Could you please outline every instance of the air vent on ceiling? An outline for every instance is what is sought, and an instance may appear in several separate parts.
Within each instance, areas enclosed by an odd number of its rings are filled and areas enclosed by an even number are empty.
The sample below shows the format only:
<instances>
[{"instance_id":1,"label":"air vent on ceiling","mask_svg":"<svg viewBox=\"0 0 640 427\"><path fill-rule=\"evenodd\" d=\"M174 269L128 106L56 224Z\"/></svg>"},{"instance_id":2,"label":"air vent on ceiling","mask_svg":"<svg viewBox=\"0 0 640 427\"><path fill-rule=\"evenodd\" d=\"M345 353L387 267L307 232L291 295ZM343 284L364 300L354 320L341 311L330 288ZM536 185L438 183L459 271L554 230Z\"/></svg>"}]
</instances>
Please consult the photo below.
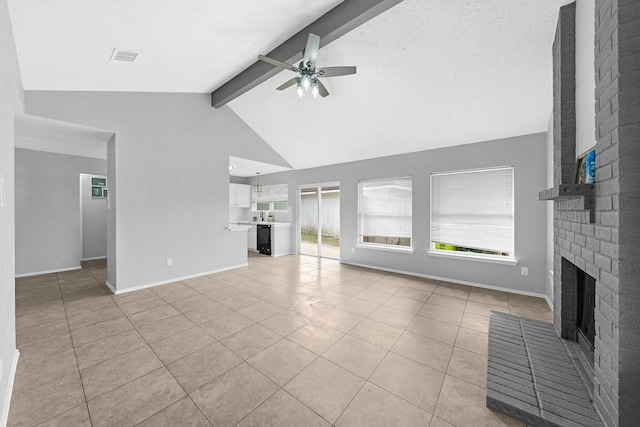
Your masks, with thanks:
<instances>
[{"instance_id":1,"label":"air vent on ceiling","mask_svg":"<svg viewBox=\"0 0 640 427\"><path fill-rule=\"evenodd\" d=\"M141 51L131 50L126 49L114 48L111 57L111 61L117 61L134 62L137 57Z\"/></svg>"}]
</instances>

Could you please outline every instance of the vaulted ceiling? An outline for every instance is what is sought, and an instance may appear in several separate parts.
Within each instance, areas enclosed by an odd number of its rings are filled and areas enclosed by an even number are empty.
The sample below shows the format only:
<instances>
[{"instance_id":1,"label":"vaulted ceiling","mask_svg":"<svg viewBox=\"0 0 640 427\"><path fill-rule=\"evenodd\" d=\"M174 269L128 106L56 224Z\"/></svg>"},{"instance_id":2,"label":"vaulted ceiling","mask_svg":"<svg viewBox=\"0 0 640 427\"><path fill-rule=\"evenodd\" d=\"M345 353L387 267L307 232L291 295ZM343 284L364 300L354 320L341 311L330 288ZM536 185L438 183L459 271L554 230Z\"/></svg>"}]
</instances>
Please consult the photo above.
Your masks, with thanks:
<instances>
[{"instance_id":1,"label":"vaulted ceiling","mask_svg":"<svg viewBox=\"0 0 640 427\"><path fill-rule=\"evenodd\" d=\"M227 104L292 166L297 169L545 131L551 111L551 48L559 6L564 0L513 1L509 0L405 0L320 49L318 66L357 65L357 75L324 79L330 97L298 99L294 88L278 92L274 88L295 75L285 70ZM80 0L8 0L25 90L176 92L210 93L256 61L257 55L267 53L338 4L341 0L284 0L258 1L186 0L178 2L150 0L89 2ZM142 51L134 63L109 61L114 48Z\"/></svg>"}]
</instances>

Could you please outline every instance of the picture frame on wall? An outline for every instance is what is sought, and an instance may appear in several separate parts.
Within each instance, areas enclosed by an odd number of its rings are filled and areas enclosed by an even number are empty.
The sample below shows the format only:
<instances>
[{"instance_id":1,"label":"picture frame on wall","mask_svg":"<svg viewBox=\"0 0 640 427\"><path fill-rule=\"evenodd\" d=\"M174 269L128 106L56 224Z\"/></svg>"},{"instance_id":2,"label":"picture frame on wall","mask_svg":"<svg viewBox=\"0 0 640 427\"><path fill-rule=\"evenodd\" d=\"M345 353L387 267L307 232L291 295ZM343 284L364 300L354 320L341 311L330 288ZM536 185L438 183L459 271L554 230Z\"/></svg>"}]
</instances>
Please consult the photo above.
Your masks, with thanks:
<instances>
[{"instance_id":1,"label":"picture frame on wall","mask_svg":"<svg viewBox=\"0 0 640 427\"><path fill-rule=\"evenodd\" d=\"M101 186L92 186L92 198L103 198L103 187Z\"/></svg>"},{"instance_id":2,"label":"picture frame on wall","mask_svg":"<svg viewBox=\"0 0 640 427\"><path fill-rule=\"evenodd\" d=\"M103 199L107 198L107 177L91 177L91 197L94 199L98 198Z\"/></svg>"},{"instance_id":3,"label":"picture frame on wall","mask_svg":"<svg viewBox=\"0 0 640 427\"><path fill-rule=\"evenodd\" d=\"M100 186L105 187L106 185L106 178L102 178L92 177L92 186Z\"/></svg>"},{"instance_id":4,"label":"picture frame on wall","mask_svg":"<svg viewBox=\"0 0 640 427\"><path fill-rule=\"evenodd\" d=\"M577 184L595 183L595 147L590 149L579 155L576 159L575 167L574 172L574 178L573 182Z\"/></svg>"}]
</instances>

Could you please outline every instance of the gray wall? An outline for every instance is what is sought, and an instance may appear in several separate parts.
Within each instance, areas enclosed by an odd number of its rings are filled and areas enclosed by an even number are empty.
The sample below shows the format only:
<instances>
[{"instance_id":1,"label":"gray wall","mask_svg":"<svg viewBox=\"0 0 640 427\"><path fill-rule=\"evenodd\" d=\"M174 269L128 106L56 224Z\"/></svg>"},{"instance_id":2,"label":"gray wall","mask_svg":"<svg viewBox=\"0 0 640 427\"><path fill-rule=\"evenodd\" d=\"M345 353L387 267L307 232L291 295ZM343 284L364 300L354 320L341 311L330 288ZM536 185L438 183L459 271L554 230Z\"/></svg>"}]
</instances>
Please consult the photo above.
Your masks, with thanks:
<instances>
[{"instance_id":1,"label":"gray wall","mask_svg":"<svg viewBox=\"0 0 640 427\"><path fill-rule=\"evenodd\" d=\"M340 203L341 261L416 274L450 279L454 281L495 287L543 296L545 292L546 258L546 204L538 201L538 192L546 188L546 133L530 135L407 154L317 168L266 175L260 178L263 184L289 183L289 201L297 200L299 185L339 181L341 192ZM518 261L517 266L428 256L429 238L429 174L435 172L491 167L513 164L515 171L515 256ZM413 176L413 245L416 253L408 254L359 248L355 247L357 240L357 220L358 180L409 176ZM523 277L520 273L520 267L528 267L529 275ZM291 203L296 211L291 216L298 219L298 203ZM293 233L293 247L297 247L297 233Z\"/></svg>"},{"instance_id":2,"label":"gray wall","mask_svg":"<svg viewBox=\"0 0 640 427\"><path fill-rule=\"evenodd\" d=\"M82 259L106 258L107 254L107 198L92 198L92 177L106 178L106 176L97 174L81 174L81 193L82 226L81 230L82 234Z\"/></svg>"},{"instance_id":3,"label":"gray wall","mask_svg":"<svg viewBox=\"0 0 640 427\"><path fill-rule=\"evenodd\" d=\"M11 387L11 373L17 361L18 354L16 349L15 330L14 229L15 224L14 185L14 125L16 112L23 112L23 94L9 12L6 0L0 0L0 178L4 180L4 207L0 206L0 425L6 422L9 406L9 399Z\"/></svg>"},{"instance_id":4,"label":"gray wall","mask_svg":"<svg viewBox=\"0 0 640 427\"><path fill-rule=\"evenodd\" d=\"M78 268L82 257L82 242L80 232L80 205L79 174L91 172L106 175L106 160L20 149L15 149L16 227L16 241L15 250L16 275L32 274L42 272Z\"/></svg>"},{"instance_id":5,"label":"gray wall","mask_svg":"<svg viewBox=\"0 0 640 427\"><path fill-rule=\"evenodd\" d=\"M107 209L107 277L116 278L117 274L117 260L116 241L117 233L116 208L117 200L116 196L117 192L116 165L115 135L113 135L107 143L107 174L109 187Z\"/></svg>"},{"instance_id":6,"label":"gray wall","mask_svg":"<svg viewBox=\"0 0 640 427\"><path fill-rule=\"evenodd\" d=\"M229 232L226 228L229 221L229 180L228 161L229 155L286 166L286 162L235 114L227 106L217 110L210 106L210 95L202 94L88 92L42 92L26 92L27 111L31 114L115 132L113 147L109 151L109 178L111 209L109 213L110 237L116 240L109 244L109 265L114 252L117 268L108 267L109 282L118 292L216 270L229 268L246 263L247 252L240 249L242 241L246 242L246 234ZM165 264L166 258L172 258L173 265L169 268ZM112 219L112 213L117 203L117 211Z\"/></svg>"}]
</instances>

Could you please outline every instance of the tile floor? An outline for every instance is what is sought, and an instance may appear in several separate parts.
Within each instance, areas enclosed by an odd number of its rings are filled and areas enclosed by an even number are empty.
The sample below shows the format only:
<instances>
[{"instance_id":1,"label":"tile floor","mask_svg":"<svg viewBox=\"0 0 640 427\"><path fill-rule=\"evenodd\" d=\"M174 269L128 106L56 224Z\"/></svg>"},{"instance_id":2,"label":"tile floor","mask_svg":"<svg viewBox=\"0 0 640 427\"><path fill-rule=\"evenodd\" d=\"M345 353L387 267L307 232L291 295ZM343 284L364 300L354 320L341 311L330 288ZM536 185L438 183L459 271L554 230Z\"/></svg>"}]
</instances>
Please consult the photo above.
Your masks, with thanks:
<instances>
[{"instance_id":1,"label":"tile floor","mask_svg":"<svg viewBox=\"0 0 640 427\"><path fill-rule=\"evenodd\" d=\"M491 308L551 322L551 311L541 299L347 266L335 261L295 255L277 258L252 255L248 267L114 296L105 288L106 273L105 262L87 262L83 270L18 279L16 284L17 342L20 353L9 417L9 426L310 426L510 426L523 424L489 410L483 406L486 369L488 313Z\"/></svg>"}]
</instances>

